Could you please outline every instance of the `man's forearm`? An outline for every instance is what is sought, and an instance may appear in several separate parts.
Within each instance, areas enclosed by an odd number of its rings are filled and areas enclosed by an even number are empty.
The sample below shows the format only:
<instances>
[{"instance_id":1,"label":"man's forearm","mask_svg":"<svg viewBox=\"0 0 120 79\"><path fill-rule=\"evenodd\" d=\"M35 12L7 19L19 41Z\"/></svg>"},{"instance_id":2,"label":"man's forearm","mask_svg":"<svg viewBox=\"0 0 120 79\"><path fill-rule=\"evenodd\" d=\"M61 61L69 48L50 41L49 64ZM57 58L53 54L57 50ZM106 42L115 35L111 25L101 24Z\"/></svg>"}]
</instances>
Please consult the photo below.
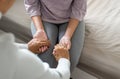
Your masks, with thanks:
<instances>
[{"instance_id":1,"label":"man's forearm","mask_svg":"<svg viewBox=\"0 0 120 79\"><path fill-rule=\"evenodd\" d=\"M41 30L45 30L44 29L41 18L40 16L34 16L32 17L31 17L35 26L37 31Z\"/></svg>"},{"instance_id":2,"label":"man's forearm","mask_svg":"<svg viewBox=\"0 0 120 79\"><path fill-rule=\"evenodd\" d=\"M66 36L70 39L71 39L73 34L77 27L79 23L79 20L75 19L70 19L68 26L66 30L65 35Z\"/></svg>"}]
</instances>

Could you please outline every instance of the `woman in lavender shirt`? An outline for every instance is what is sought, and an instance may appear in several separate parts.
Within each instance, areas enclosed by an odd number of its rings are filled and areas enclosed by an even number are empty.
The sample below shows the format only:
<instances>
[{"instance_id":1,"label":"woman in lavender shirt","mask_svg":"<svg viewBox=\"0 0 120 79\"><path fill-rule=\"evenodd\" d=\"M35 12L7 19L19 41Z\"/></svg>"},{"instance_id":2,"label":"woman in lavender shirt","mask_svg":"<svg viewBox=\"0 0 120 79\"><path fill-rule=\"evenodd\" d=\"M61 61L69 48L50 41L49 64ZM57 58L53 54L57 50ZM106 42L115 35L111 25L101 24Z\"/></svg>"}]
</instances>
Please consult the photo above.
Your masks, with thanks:
<instances>
[{"instance_id":1,"label":"woman in lavender shirt","mask_svg":"<svg viewBox=\"0 0 120 79\"><path fill-rule=\"evenodd\" d=\"M85 17L86 9L86 0L25 0L24 3L25 3L25 7L27 12L31 17L32 21L31 26L31 30L34 38L42 40L50 40L51 44L50 48L47 48L47 46L42 46L44 47L40 48L40 51L45 53L43 53L38 55L43 61L48 63L51 66L49 67L53 67L53 68L57 66L57 63L55 59L52 54L53 49L55 44L59 43L65 46L70 51L71 69L72 72L74 68L75 68L79 60L80 55L83 47L84 41L85 25L83 21L84 15ZM47 51L45 52L43 51Z\"/></svg>"}]
</instances>

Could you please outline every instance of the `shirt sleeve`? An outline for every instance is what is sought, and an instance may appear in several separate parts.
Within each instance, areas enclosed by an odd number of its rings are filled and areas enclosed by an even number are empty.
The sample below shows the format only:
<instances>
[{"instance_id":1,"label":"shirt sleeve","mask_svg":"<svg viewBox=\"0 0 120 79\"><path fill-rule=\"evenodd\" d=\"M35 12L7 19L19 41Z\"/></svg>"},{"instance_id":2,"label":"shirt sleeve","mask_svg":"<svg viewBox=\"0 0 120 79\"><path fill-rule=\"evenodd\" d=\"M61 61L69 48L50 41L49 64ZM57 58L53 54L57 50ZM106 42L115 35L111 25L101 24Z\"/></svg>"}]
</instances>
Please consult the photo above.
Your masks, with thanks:
<instances>
[{"instance_id":1,"label":"shirt sleeve","mask_svg":"<svg viewBox=\"0 0 120 79\"><path fill-rule=\"evenodd\" d=\"M20 50L19 56L18 54L19 58L16 74L16 78L14 79L69 79L70 77L70 61L64 58L62 58L59 60L57 68L50 68L48 64L41 61L37 56L26 50L22 50L21 52Z\"/></svg>"},{"instance_id":2,"label":"shirt sleeve","mask_svg":"<svg viewBox=\"0 0 120 79\"><path fill-rule=\"evenodd\" d=\"M40 1L38 0L24 0L24 4L27 12L32 18L32 16L41 15L40 8Z\"/></svg>"},{"instance_id":3,"label":"shirt sleeve","mask_svg":"<svg viewBox=\"0 0 120 79\"><path fill-rule=\"evenodd\" d=\"M71 18L74 18L80 20L78 21L82 21L86 13L87 0L73 0L72 7Z\"/></svg>"}]
</instances>

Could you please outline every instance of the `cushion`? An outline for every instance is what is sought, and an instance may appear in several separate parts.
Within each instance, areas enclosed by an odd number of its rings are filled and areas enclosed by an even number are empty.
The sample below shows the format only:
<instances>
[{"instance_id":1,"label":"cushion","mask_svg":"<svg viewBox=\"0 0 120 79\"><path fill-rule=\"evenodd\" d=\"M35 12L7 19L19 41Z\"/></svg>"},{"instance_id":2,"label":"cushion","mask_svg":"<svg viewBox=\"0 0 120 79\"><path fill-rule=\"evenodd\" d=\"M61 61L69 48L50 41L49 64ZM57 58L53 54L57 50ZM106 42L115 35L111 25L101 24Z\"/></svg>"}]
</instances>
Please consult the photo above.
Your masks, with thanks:
<instances>
[{"instance_id":1,"label":"cushion","mask_svg":"<svg viewBox=\"0 0 120 79\"><path fill-rule=\"evenodd\" d=\"M120 74L119 76L120 70L120 5L120 0L88 0L88 5L87 14L85 18L86 28L85 39L85 43L82 54L80 61L81 63L90 67L94 69L100 71L98 72L103 73L109 75L109 77L120 78Z\"/></svg>"}]
</instances>

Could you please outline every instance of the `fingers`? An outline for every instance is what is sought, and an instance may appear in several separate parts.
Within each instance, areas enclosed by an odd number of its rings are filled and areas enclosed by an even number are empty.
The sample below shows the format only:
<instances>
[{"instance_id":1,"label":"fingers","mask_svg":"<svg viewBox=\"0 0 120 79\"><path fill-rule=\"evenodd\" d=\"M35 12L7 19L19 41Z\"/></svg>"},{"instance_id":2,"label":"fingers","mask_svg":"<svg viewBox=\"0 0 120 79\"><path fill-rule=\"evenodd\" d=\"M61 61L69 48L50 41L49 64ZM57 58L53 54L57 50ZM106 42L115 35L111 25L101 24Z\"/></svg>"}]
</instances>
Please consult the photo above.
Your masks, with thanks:
<instances>
[{"instance_id":1,"label":"fingers","mask_svg":"<svg viewBox=\"0 0 120 79\"><path fill-rule=\"evenodd\" d=\"M69 50L71 46L71 44L67 44L67 49Z\"/></svg>"},{"instance_id":2,"label":"fingers","mask_svg":"<svg viewBox=\"0 0 120 79\"><path fill-rule=\"evenodd\" d=\"M47 46L43 46L39 48L40 53L41 52L45 52L48 48Z\"/></svg>"},{"instance_id":3,"label":"fingers","mask_svg":"<svg viewBox=\"0 0 120 79\"><path fill-rule=\"evenodd\" d=\"M65 40L61 39L59 43L60 44L69 50L71 47L71 41L67 39L63 39Z\"/></svg>"},{"instance_id":4,"label":"fingers","mask_svg":"<svg viewBox=\"0 0 120 79\"><path fill-rule=\"evenodd\" d=\"M59 43L63 46L65 47L63 48L67 48L69 50L71 46L71 45L66 42L66 44L64 41L63 43Z\"/></svg>"},{"instance_id":5,"label":"fingers","mask_svg":"<svg viewBox=\"0 0 120 79\"><path fill-rule=\"evenodd\" d=\"M55 49L54 47L53 53L62 53L68 51L68 49L62 45L60 44L55 45Z\"/></svg>"},{"instance_id":6,"label":"fingers","mask_svg":"<svg viewBox=\"0 0 120 79\"><path fill-rule=\"evenodd\" d=\"M53 54L55 54L56 50L55 52L55 48L53 51Z\"/></svg>"},{"instance_id":7,"label":"fingers","mask_svg":"<svg viewBox=\"0 0 120 79\"><path fill-rule=\"evenodd\" d=\"M55 45L54 51L55 50L57 50L65 48L62 44L59 44Z\"/></svg>"},{"instance_id":8,"label":"fingers","mask_svg":"<svg viewBox=\"0 0 120 79\"><path fill-rule=\"evenodd\" d=\"M40 40L36 38L32 39L32 40L28 42L28 49L34 53L37 54L39 54L46 51L50 46L50 41L48 40Z\"/></svg>"},{"instance_id":9,"label":"fingers","mask_svg":"<svg viewBox=\"0 0 120 79\"><path fill-rule=\"evenodd\" d=\"M61 40L59 43L61 45L65 47L66 47L66 46L65 42Z\"/></svg>"},{"instance_id":10,"label":"fingers","mask_svg":"<svg viewBox=\"0 0 120 79\"><path fill-rule=\"evenodd\" d=\"M54 48L53 53L53 54L57 62L59 59L59 52L58 54Z\"/></svg>"},{"instance_id":11,"label":"fingers","mask_svg":"<svg viewBox=\"0 0 120 79\"><path fill-rule=\"evenodd\" d=\"M42 50L43 49L39 48L39 52L42 52Z\"/></svg>"},{"instance_id":12,"label":"fingers","mask_svg":"<svg viewBox=\"0 0 120 79\"><path fill-rule=\"evenodd\" d=\"M64 58L69 59L69 54L67 48L66 48L62 45L61 44L57 44L54 49L53 52L53 54L55 58L57 61L61 58Z\"/></svg>"}]
</instances>

